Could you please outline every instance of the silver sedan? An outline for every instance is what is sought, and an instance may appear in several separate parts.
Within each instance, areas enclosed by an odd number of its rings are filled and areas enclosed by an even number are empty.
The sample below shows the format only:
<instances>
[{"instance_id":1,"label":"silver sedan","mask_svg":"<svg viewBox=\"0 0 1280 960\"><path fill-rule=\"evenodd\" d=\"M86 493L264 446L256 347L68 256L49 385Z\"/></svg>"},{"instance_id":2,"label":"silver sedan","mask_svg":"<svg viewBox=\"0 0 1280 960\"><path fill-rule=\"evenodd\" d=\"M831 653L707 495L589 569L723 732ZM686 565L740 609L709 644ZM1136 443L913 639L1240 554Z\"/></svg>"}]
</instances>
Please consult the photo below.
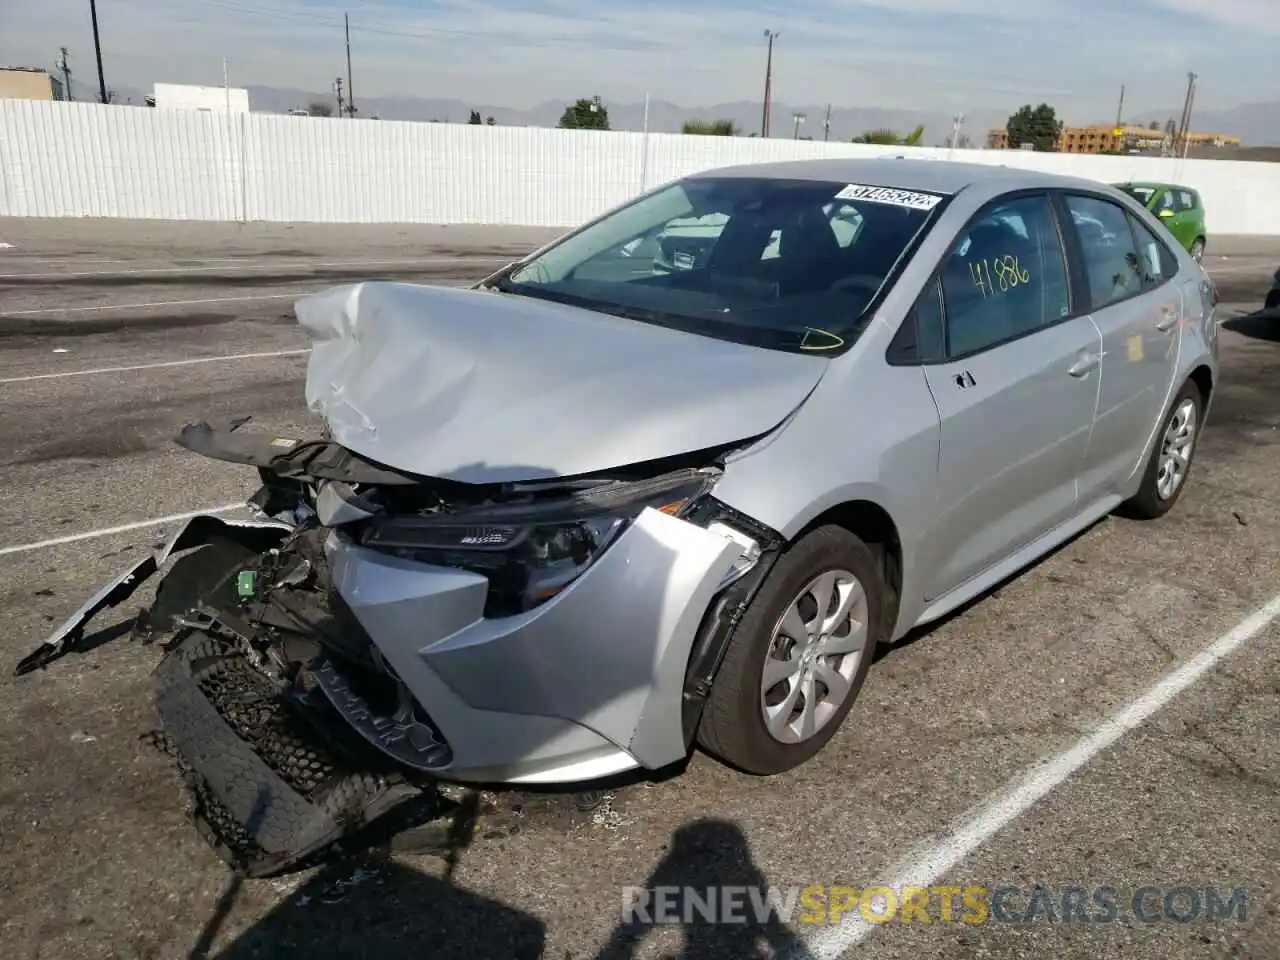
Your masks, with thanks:
<instances>
[{"instance_id":1,"label":"silver sedan","mask_svg":"<svg viewBox=\"0 0 1280 960\"><path fill-rule=\"evenodd\" d=\"M1218 383L1216 299L1206 274L1131 197L1100 183L991 166L897 159L786 163L709 171L658 187L465 290L376 282L337 289L299 301L297 315L313 342L305 395L329 423L323 436L291 439L195 424L179 440L195 453L257 467L264 481L251 525L201 517L88 603L21 666L33 670L66 651L89 618L189 546L187 575L163 580L148 626L171 637L156 702L212 821L249 830L259 868L296 859L382 807L391 782L578 783L680 763L696 745L744 771L772 775L802 764L831 740L866 680L875 649L954 610L1118 508L1149 519L1169 512L1185 489L1198 439ZM307 734L248 728L209 697L211 677L316 717ZM323 756L340 742L346 761L312 765L300 780L290 758Z\"/></svg>"}]
</instances>

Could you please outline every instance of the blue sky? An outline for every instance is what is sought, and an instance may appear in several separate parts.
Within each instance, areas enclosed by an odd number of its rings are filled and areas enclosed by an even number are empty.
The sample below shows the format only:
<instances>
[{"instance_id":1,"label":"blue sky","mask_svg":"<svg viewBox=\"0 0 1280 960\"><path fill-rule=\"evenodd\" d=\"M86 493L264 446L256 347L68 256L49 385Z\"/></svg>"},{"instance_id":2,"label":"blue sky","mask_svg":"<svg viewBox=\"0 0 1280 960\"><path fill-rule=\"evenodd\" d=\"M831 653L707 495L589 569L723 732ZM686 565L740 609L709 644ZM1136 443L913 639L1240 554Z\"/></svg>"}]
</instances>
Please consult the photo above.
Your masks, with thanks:
<instances>
[{"instance_id":1,"label":"blue sky","mask_svg":"<svg viewBox=\"0 0 1280 960\"><path fill-rule=\"evenodd\" d=\"M761 97L766 27L775 30L775 95L781 102L956 111L1005 108L1046 99L1071 122L1104 121L1113 116L1120 84L1127 85L1126 104L1136 110L1179 108L1189 68L1199 73L1197 107L1227 107L1243 102L1280 99L1280 0L814 0L784 4L749 0L647 0L618 4L576 0L447 0L415 3L396 0L359 4L349 0L356 95L405 93L519 107L597 93L611 101L639 101L647 94L691 106ZM156 81L221 84L223 55L230 57L233 84L263 84L324 91L345 68L341 0L97 0L108 83L147 89ZM0 0L0 62L52 66L60 45L69 46L74 74L82 81L94 82L92 35L87 0Z\"/></svg>"}]
</instances>

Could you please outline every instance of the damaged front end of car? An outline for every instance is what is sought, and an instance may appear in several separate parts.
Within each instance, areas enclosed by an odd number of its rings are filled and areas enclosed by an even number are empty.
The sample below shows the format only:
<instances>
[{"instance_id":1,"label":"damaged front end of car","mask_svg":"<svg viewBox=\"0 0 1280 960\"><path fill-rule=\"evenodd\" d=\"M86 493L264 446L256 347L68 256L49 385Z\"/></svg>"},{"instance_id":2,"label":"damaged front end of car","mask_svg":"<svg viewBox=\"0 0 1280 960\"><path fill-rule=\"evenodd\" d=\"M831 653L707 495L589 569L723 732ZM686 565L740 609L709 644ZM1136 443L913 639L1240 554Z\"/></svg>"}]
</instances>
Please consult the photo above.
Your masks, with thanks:
<instances>
[{"instance_id":1,"label":"damaged front end of car","mask_svg":"<svg viewBox=\"0 0 1280 960\"><path fill-rule=\"evenodd\" d=\"M92 618L127 601L142 584L168 564L152 603L137 614L132 636L164 650L153 677L160 745L176 762L189 791L188 813L206 840L234 869L251 876L268 876L295 868L382 817L415 805L419 816L439 808L431 796L440 783L575 783L670 762L689 749L702 704L731 633L779 547L777 536L711 498L726 448L572 479L475 484L418 476L373 462L325 436L308 441L256 433L240 421L223 427L189 424L177 440L192 453L257 468L262 486L248 502L254 519L234 520L210 514L188 517L158 550L107 584L16 668L28 674L77 649ZM635 675L658 690L665 670L678 685L679 716L652 719L659 692L631 689L634 679L592 680L601 664L580 663L581 684L601 683L596 703L564 691L564 647L532 648L530 625L540 618L547 633L584 619L568 595L612 551L611 597L657 590L652 618L618 600L614 616L646 618L645 637L691 633L692 646L654 649L678 664L678 677L648 649L630 649ZM477 677L486 650L510 664L509 677ZM599 643L629 637L627 628L595 625ZM435 714L466 700L446 733ZM527 725L529 742L494 745ZM534 699L558 687L564 708ZM535 735L559 745L542 753L532 747ZM654 559L665 552L684 558L665 567ZM635 701L627 712L609 712L621 700ZM559 604L561 620L542 615ZM396 633L381 626L393 614Z\"/></svg>"}]
</instances>

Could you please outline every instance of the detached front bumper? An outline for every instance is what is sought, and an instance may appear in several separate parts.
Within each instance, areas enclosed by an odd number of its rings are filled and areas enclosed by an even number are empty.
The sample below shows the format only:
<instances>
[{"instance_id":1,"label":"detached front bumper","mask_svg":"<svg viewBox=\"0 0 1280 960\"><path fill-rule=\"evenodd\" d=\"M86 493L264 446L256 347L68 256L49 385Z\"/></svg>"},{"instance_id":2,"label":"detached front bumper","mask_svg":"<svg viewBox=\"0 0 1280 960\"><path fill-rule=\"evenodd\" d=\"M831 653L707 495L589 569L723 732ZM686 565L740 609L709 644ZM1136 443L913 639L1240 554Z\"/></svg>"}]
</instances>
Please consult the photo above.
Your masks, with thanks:
<instances>
[{"instance_id":1,"label":"detached front bumper","mask_svg":"<svg viewBox=\"0 0 1280 960\"><path fill-rule=\"evenodd\" d=\"M225 861L256 877L288 869L404 803L432 802L431 783L591 785L633 768L660 769L688 757L690 728L720 653L762 570L751 541L714 522L704 526L646 507L570 586L531 611L511 616L484 616L489 581L479 573L416 562L358 545L338 528L298 527L280 517L238 522L207 515L191 518L157 551L105 586L18 666L18 673L39 669L74 649L95 614L122 603L175 554L198 547L175 561L134 630L143 640L162 638L166 653L155 671L155 705L162 724L162 746L174 757L190 791L189 816Z\"/></svg>"},{"instance_id":2,"label":"detached front bumper","mask_svg":"<svg viewBox=\"0 0 1280 960\"><path fill-rule=\"evenodd\" d=\"M131 566L101 588L70 616L38 647L20 661L13 672L19 677L43 668L70 652L84 639L84 631L91 620L107 609L116 607L128 600L175 554L221 539L238 544L247 551L260 552L278 545L293 529L293 524L277 519L229 520L210 514L199 514L187 518L158 549ZM185 613L185 609L173 609L173 615Z\"/></svg>"},{"instance_id":3,"label":"detached front bumper","mask_svg":"<svg viewBox=\"0 0 1280 960\"><path fill-rule=\"evenodd\" d=\"M525 614L494 618L483 616L489 582L481 574L406 560L357 545L338 529L328 530L324 548L331 591L352 645L374 647L428 718L437 742L410 748L411 730L393 716L378 713L351 685L340 658L321 659L314 670L318 687L351 728L383 755L438 779L473 783L582 784L638 768L656 770L684 759L689 749L684 704L688 670L718 594L742 569L744 546L720 532L646 508L592 566L558 596ZM175 554L219 541L233 544L247 558L280 545L295 528L281 519L234 521L206 515L189 518L161 547L102 588L16 667L19 674L41 669L76 648L93 616L125 601ZM234 584L200 584L192 591L189 571L202 569L200 556L188 555L176 599L165 597L178 566L161 581L156 603L144 611L134 634L171 631L190 610L190 598L199 592L208 610L234 606Z\"/></svg>"},{"instance_id":4,"label":"detached front bumper","mask_svg":"<svg viewBox=\"0 0 1280 960\"><path fill-rule=\"evenodd\" d=\"M659 769L688 756L681 709L687 668L703 617L743 554L743 547L719 533L647 508L592 566L558 596L523 615L486 619L483 612L489 582L480 574L414 562L363 548L335 530L328 535L326 550L334 588L362 630L429 717L448 750L445 762L420 767L440 778L465 782L539 784L587 782L635 768ZM353 724L365 714L365 707L356 699L351 706Z\"/></svg>"}]
</instances>

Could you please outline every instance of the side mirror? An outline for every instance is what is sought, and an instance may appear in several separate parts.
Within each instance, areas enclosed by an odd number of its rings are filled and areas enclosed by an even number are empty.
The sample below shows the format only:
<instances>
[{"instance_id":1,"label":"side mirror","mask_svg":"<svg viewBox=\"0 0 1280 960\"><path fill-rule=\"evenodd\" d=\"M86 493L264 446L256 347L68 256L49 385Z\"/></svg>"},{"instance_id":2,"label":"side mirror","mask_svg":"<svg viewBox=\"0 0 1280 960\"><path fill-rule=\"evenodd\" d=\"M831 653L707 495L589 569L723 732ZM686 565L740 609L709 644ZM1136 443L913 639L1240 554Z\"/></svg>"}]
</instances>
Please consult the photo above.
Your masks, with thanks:
<instances>
[{"instance_id":1,"label":"side mirror","mask_svg":"<svg viewBox=\"0 0 1280 960\"><path fill-rule=\"evenodd\" d=\"M1174 211L1168 208L1164 208L1159 211L1158 216L1161 218L1168 218L1174 216Z\"/></svg>"}]
</instances>

